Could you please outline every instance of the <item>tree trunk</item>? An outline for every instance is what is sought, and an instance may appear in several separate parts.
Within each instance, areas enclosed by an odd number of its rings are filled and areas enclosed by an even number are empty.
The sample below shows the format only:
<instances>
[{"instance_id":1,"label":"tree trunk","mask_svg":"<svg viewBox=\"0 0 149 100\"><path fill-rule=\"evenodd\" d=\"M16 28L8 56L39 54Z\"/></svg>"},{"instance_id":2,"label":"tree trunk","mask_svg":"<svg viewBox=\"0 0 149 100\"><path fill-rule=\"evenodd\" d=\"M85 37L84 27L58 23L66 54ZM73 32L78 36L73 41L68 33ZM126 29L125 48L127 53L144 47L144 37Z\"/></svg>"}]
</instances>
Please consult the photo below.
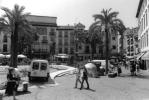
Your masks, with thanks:
<instances>
[{"instance_id":1,"label":"tree trunk","mask_svg":"<svg viewBox=\"0 0 149 100\"><path fill-rule=\"evenodd\" d=\"M12 67L16 68L17 66L17 58L18 50L17 52L18 46L18 24L16 21L15 26L15 28L13 34L11 36L11 56L10 63L10 67Z\"/></svg>"},{"instance_id":2,"label":"tree trunk","mask_svg":"<svg viewBox=\"0 0 149 100\"><path fill-rule=\"evenodd\" d=\"M105 34L106 34L105 38L106 44L106 74L108 74L108 66L109 54L109 45L108 44L109 40L108 42L109 37L108 34L108 30L106 26L105 30Z\"/></svg>"}]
</instances>

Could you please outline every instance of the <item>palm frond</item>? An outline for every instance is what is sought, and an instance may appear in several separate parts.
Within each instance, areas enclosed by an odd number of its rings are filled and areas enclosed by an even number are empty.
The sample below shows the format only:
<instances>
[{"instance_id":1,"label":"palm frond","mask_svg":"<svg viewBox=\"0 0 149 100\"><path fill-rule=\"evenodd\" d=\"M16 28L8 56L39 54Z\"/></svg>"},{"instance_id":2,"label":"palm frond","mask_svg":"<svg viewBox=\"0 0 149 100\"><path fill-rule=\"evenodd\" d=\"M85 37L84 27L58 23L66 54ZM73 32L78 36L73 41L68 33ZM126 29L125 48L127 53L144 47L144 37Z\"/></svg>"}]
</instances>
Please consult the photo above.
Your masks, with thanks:
<instances>
[{"instance_id":1,"label":"palm frond","mask_svg":"<svg viewBox=\"0 0 149 100\"><path fill-rule=\"evenodd\" d=\"M95 21L100 20L101 21L105 20L104 16L100 14L97 14L93 15Z\"/></svg>"}]
</instances>

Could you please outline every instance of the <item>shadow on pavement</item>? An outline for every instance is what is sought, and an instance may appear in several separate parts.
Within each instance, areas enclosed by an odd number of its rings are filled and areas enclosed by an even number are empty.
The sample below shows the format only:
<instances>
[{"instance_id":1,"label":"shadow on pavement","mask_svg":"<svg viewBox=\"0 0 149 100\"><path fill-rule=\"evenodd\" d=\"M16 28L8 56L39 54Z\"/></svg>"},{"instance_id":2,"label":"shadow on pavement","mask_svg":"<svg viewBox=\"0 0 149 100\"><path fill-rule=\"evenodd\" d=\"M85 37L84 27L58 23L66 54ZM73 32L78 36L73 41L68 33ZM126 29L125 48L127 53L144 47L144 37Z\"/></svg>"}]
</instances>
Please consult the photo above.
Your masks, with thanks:
<instances>
[{"instance_id":1,"label":"shadow on pavement","mask_svg":"<svg viewBox=\"0 0 149 100\"><path fill-rule=\"evenodd\" d=\"M96 90L92 89L88 88L90 89L84 88L87 90L94 92L96 92Z\"/></svg>"},{"instance_id":2,"label":"shadow on pavement","mask_svg":"<svg viewBox=\"0 0 149 100\"><path fill-rule=\"evenodd\" d=\"M133 76L129 74L123 74L120 76L117 77L128 78L134 78L145 79L149 79L149 75L145 75L139 74Z\"/></svg>"},{"instance_id":3,"label":"shadow on pavement","mask_svg":"<svg viewBox=\"0 0 149 100\"><path fill-rule=\"evenodd\" d=\"M16 96L21 95L30 94L32 92L28 91L27 92L21 91L17 91Z\"/></svg>"},{"instance_id":4,"label":"shadow on pavement","mask_svg":"<svg viewBox=\"0 0 149 100\"><path fill-rule=\"evenodd\" d=\"M55 84L55 81L52 79L50 77L47 83L45 80L38 78L40 79L35 79L30 82L29 83L30 86L34 85L39 86L47 84Z\"/></svg>"}]
</instances>

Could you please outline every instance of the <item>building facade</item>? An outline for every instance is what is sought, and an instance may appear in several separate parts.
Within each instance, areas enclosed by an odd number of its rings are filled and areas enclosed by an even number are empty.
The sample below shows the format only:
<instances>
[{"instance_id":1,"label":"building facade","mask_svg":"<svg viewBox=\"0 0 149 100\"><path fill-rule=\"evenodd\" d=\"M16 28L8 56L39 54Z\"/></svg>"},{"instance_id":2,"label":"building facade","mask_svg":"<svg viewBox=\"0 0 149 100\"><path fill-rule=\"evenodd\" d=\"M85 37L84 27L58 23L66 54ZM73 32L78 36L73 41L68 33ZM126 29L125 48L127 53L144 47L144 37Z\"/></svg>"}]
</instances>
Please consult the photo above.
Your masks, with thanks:
<instances>
[{"instance_id":1,"label":"building facade","mask_svg":"<svg viewBox=\"0 0 149 100\"><path fill-rule=\"evenodd\" d=\"M36 30L37 32L38 37L39 37L37 41L35 41L32 45L32 56L39 58L48 58L50 55L50 51L52 48L51 49L51 44L55 42L55 37L57 25L57 19L56 17L42 16L30 15L26 17L27 19Z\"/></svg>"},{"instance_id":2,"label":"building facade","mask_svg":"<svg viewBox=\"0 0 149 100\"><path fill-rule=\"evenodd\" d=\"M70 25L66 26L58 26L56 30L56 39L55 37L56 43L56 50L55 54L66 54L73 55L75 51L75 47L74 34L74 26L68 26Z\"/></svg>"},{"instance_id":3,"label":"building facade","mask_svg":"<svg viewBox=\"0 0 149 100\"><path fill-rule=\"evenodd\" d=\"M149 52L148 54L149 50L149 0L140 0L137 11L136 17L138 20L139 31L138 32L138 38L140 43L140 47L141 53L144 53L142 57L141 58L143 65L145 68L145 69L149 68Z\"/></svg>"},{"instance_id":4,"label":"building facade","mask_svg":"<svg viewBox=\"0 0 149 100\"><path fill-rule=\"evenodd\" d=\"M79 23L72 26L68 25L62 26L58 26L57 23L57 17L41 16L34 15L30 15L25 18L30 22L30 23L36 30L36 32L39 38L35 41L34 42L31 47L31 54L27 53L30 51L28 50L24 50L26 51L26 55L32 55L33 58L42 58L46 59L49 58L54 55L61 54L68 54L75 58L77 54L77 57L81 60L86 60L91 59L92 55L92 51L91 46L89 43L82 43L82 42L78 40L78 35L86 35L88 34L88 30L85 30L85 26L83 24ZM4 32L3 30L0 35L0 49L1 53L10 53L10 34L7 36L3 34ZM110 43L109 47L110 47L111 54L116 54L120 52L120 36L115 34L112 34L111 38L110 36ZM101 45L102 44L98 45L97 43L96 49L94 53L94 59L104 59L105 53L104 55L105 47L104 43ZM103 42L105 38L104 36L106 36L103 33ZM6 39L7 37L7 41Z\"/></svg>"},{"instance_id":5,"label":"building facade","mask_svg":"<svg viewBox=\"0 0 149 100\"><path fill-rule=\"evenodd\" d=\"M5 30L3 31L1 31L0 34L0 53L5 54L9 54L10 52L10 48L11 43L10 39L11 41L10 37L10 33L7 29L7 31Z\"/></svg>"},{"instance_id":6,"label":"building facade","mask_svg":"<svg viewBox=\"0 0 149 100\"><path fill-rule=\"evenodd\" d=\"M127 28L126 31L124 33L124 48L126 56L125 54L125 56L129 58L133 58L137 55L138 55L140 51L139 50L138 34L138 27L134 28L131 28L133 29Z\"/></svg>"}]
</instances>

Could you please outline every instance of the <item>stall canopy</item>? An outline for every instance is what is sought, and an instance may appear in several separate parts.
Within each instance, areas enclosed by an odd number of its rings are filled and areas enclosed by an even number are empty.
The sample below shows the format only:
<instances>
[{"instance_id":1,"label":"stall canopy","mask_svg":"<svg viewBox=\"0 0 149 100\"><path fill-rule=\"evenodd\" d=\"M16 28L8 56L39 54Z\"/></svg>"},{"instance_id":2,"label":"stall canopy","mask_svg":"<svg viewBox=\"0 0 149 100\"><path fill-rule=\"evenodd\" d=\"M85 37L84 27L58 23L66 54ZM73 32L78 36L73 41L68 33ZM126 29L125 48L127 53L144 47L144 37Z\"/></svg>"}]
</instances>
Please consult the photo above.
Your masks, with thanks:
<instances>
[{"instance_id":1,"label":"stall canopy","mask_svg":"<svg viewBox=\"0 0 149 100\"><path fill-rule=\"evenodd\" d=\"M22 54L20 54L16 57L21 58L26 58L28 57Z\"/></svg>"},{"instance_id":2,"label":"stall canopy","mask_svg":"<svg viewBox=\"0 0 149 100\"><path fill-rule=\"evenodd\" d=\"M5 58L5 55L4 54L0 54L0 58Z\"/></svg>"},{"instance_id":3,"label":"stall canopy","mask_svg":"<svg viewBox=\"0 0 149 100\"><path fill-rule=\"evenodd\" d=\"M26 58L28 57L22 54L20 54L16 56L19 58ZM4 56L6 57L4 58L10 58L12 56L9 54Z\"/></svg>"},{"instance_id":4,"label":"stall canopy","mask_svg":"<svg viewBox=\"0 0 149 100\"><path fill-rule=\"evenodd\" d=\"M149 52L146 52L141 58L141 59L145 60L149 60Z\"/></svg>"},{"instance_id":5,"label":"stall canopy","mask_svg":"<svg viewBox=\"0 0 149 100\"><path fill-rule=\"evenodd\" d=\"M65 54L59 54L54 57L61 58L69 58L69 55Z\"/></svg>"},{"instance_id":6,"label":"stall canopy","mask_svg":"<svg viewBox=\"0 0 149 100\"><path fill-rule=\"evenodd\" d=\"M138 60L146 53L140 53L139 55L138 53L136 60Z\"/></svg>"},{"instance_id":7,"label":"stall canopy","mask_svg":"<svg viewBox=\"0 0 149 100\"><path fill-rule=\"evenodd\" d=\"M4 57L9 58L12 56L9 54Z\"/></svg>"}]
</instances>

